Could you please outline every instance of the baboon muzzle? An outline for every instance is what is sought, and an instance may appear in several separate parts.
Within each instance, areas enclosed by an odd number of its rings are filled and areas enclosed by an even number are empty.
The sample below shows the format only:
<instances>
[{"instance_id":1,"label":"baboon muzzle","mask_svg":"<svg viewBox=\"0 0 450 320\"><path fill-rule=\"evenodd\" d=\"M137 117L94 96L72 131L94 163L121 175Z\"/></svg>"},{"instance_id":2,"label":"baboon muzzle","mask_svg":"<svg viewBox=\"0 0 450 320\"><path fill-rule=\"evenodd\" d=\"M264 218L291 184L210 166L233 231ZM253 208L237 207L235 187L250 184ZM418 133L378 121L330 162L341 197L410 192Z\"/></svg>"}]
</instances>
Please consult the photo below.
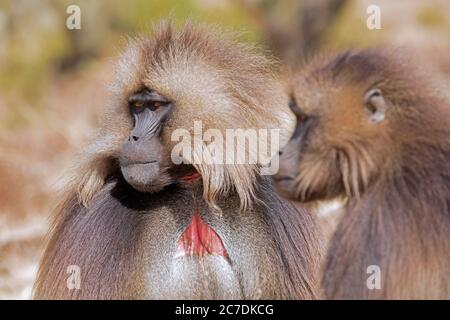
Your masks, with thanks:
<instances>
[{"instance_id":1,"label":"baboon muzzle","mask_svg":"<svg viewBox=\"0 0 450 320\"><path fill-rule=\"evenodd\" d=\"M124 178L131 186L139 191L150 191L152 184L156 181L159 176L160 168L160 158L161 144L157 136L138 138L136 140L136 136L131 135L124 143L119 157L120 165Z\"/></svg>"},{"instance_id":2,"label":"baboon muzzle","mask_svg":"<svg viewBox=\"0 0 450 320\"><path fill-rule=\"evenodd\" d=\"M161 172L161 161L162 145L160 139L160 133L166 118L170 110L170 105L162 110L156 111L149 108L145 108L134 113L135 125L130 135L125 141L120 152L119 160L122 173L126 181L135 189L142 192L155 191Z\"/></svg>"}]
</instances>

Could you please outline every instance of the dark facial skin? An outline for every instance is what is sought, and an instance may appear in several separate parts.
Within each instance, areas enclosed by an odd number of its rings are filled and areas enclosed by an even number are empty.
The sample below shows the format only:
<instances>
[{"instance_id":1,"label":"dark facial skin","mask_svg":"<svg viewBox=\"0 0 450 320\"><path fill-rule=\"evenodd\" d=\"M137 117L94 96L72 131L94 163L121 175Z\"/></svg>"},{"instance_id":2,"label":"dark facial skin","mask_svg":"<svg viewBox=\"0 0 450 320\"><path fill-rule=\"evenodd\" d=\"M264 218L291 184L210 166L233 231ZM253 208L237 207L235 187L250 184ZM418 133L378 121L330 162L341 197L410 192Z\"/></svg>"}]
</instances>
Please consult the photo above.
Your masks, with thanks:
<instances>
[{"instance_id":1,"label":"dark facial skin","mask_svg":"<svg viewBox=\"0 0 450 320\"><path fill-rule=\"evenodd\" d=\"M165 121L168 117L173 106L167 99L155 92L145 89L129 97L129 103L130 111L134 119L134 127L130 135L124 143L120 152L119 160L122 173L126 181L135 189L142 192L153 192L161 190L165 185L169 184L171 179L168 173L169 168L166 159L162 159L163 149L160 138L160 134Z\"/></svg>"},{"instance_id":2,"label":"dark facial skin","mask_svg":"<svg viewBox=\"0 0 450 320\"><path fill-rule=\"evenodd\" d=\"M297 121L295 130L287 145L279 152L280 158L279 169L278 173L274 176L275 185L278 192L283 196L290 199L296 200L295 193L296 186L295 179L298 174L298 164L300 160L300 154L307 134L314 122L314 118L306 116L298 107L294 98L292 98L289 107L296 117L296 121Z\"/></svg>"}]
</instances>

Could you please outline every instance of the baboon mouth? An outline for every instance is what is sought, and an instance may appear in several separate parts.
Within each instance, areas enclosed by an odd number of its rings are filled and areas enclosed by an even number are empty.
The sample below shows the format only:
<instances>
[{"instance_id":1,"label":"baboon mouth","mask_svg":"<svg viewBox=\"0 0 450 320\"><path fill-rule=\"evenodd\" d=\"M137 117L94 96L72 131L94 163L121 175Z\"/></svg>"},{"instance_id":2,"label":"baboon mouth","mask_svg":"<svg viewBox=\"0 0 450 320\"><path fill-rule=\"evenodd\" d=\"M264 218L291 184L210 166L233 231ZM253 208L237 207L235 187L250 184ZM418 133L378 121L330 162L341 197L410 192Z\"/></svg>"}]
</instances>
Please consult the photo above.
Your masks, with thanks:
<instances>
[{"instance_id":1,"label":"baboon mouth","mask_svg":"<svg viewBox=\"0 0 450 320\"><path fill-rule=\"evenodd\" d=\"M294 178L289 176L283 176L279 177L274 177L274 180L277 182L290 181L294 180Z\"/></svg>"},{"instance_id":2,"label":"baboon mouth","mask_svg":"<svg viewBox=\"0 0 450 320\"><path fill-rule=\"evenodd\" d=\"M131 163L126 165L122 164L121 169L123 176L128 183L135 189L139 191L144 192L154 191L160 189L161 187L159 182L161 173L159 163L156 161L146 161L148 162Z\"/></svg>"},{"instance_id":3,"label":"baboon mouth","mask_svg":"<svg viewBox=\"0 0 450 320\"><path fill-rule=\"evenodd\" d=\"M157 160L150 160L148 161L138 161L134 162L126 163L123 164L124 167L136 165L143 165L152 164L157 162Z\"/></svg>"},{"instance_id":4,"label":"baboon mouth","mask_svg":"<svg viewBox=\"0 0 450 320\"><path fill-rule=\"evenodd\" d=\"M148 164L155 163L158 161L156 160L150 160L152 161L138 162L133 164Z\"/></svg>"}]
</instances>

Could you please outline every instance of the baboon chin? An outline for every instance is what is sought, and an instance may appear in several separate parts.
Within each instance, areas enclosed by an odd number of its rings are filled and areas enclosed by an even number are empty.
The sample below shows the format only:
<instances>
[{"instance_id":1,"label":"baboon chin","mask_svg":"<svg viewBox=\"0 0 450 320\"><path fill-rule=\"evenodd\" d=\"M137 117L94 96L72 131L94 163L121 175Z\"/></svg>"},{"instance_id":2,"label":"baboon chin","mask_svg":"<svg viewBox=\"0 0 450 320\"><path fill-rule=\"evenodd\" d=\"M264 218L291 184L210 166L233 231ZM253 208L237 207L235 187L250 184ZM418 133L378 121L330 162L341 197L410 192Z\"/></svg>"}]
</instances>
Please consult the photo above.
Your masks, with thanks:
<instances>
[{"instance_id":1,"label":"baboon chin","mask_svg":"<svg viewBox=\"0 0 450 320\"><path fill-rule=\"evenodd\" d=\"M286 147L281 151L280 170L275 179L276 187L283 196L303 202L330 199L341 196L348 198L345 212L331 239L322 283L327 298L450 298L450 123L450 103L436 88L433 81L414 65L406 62L406 58L392 51L371 49L354 52L346 52L335 57L314 59L292 78L289 89L291 100L290 106L297 119L295 132ZM373 264L381 269L381 287L370 291L367 285L368 269Z\"/></svg>"},{"instance_id":2,"label":"baboon chin","mask_svg":"<svg viewBox=\"0 0 450 320\"><path fill-rule=\"evenodd\" d=\"M321 252L321 240L314 218L304 209L297 209L276 194L270 180L259 175L258 164L220 164L197 162L175 163L171 157L176 141L171 138L178 128L193 137L194 121L201 121L205 130L211 128L223 133L228 129L279 129L287 133L292 120L287 105L287 98L274 74L274 64L251 46L242 44L228 35L190 24L176 31L170 24L161 24L152 35L131 41L117 65L111 103L106 110L97 138L89 146L67 185L66 194L55 212L53 227L40 265L33 296L40 299L311 299L319 297L318 274ZM78 266L80 286L76 291L67 287L66 269L71 266Z\"/></svg>"}]
</instances>

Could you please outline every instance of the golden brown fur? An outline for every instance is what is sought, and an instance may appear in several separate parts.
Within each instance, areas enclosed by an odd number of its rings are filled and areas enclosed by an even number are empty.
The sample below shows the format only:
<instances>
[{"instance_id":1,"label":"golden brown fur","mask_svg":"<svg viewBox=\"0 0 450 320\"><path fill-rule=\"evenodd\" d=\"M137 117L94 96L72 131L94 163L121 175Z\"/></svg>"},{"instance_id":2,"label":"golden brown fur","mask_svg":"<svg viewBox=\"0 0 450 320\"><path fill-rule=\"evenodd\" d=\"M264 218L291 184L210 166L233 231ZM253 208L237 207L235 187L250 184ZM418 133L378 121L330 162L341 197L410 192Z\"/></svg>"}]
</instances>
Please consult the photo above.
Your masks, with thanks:
<instances>
[{"instance_id":1,"label":"golden brown fur","mask_svg":"<svg viewBox=\"0 0 450 320\"><path fill-rule=\"evenodd\" d=\"M144 85L151 87L169 99L180 102L170 122L163 138L163 144L173 145L169 133L178 128L191 129L195 120L202 120L204 132L213 125L217 110L221 111L223 128L255 128L260 123L265 123L265 128L286 128L282 132L282 138L285 142L293 123L289 112L277 106L286 105L287 98L282 92L274 76L275 64L258 53L254 47L237 42L231 35L221 32L214 32L213 28L188 24L179 32L175 31L170 23L161 23L155 30L153 36L132 40L117 64L110 105L102 122L102 126L95 138L96 142L88 148L76 169L68 193L77 192L83 204L88 205L89 201L101 187L112 166L111 161L117 154L118 149L129 132L131 124L124 99ZM252 203L255 165L205 165L196 168L202 175L205 186L205 196L212 204L218 194L225 193L234 185L240 197L243 208ZM199 73L205 78L198 78Z\"/></svg>"},{"instance_id":2,"label":"golden brown fur","mask_svg":"<svg viewBox=\"0 0 450 320\"><path fill-rule=\"evenodd\" d=\"M293 78L290 91L298 113L299 125L305 127L301 141L292 139L283 153L281 169L283 176L278 178L282 192L291 198L302 201L325 200L340 196L348 197L347 210L332 237L324 271L323 284L327 298L437 298L450 299L450 104L426 74L399 54L385 50L365 50L357 52L346 52L335 57L315 59ZM364 95L372 89L378 89L386 106L385 114L371 122L374 111L364 105ZM381 289L369 290L366 285L367 269L372 264L381 268Z\"/></svg>"},{"instance_id":3,"label":"golden brown fur","mask_svg":"<svg viewBox=\"0 0 450 320\"><path fill-rule=\"evenodd\" d=\"M127 98L144 87L156 91L175 105L161 132L162 143L168 151L174 147L169 135L177 128L187 128L191 133L194 120L203 121L203 129L262 128L285 128L285 137L293 121L287 108L287 98L273 75L273 64L252 47L240 44L230 37L188 24L178 31L169 24L163 24L149 37L132 41L118 63L112 95L100 130L75 169L64 198L56 211L50 239L41 262L35 287L35 297L49 299L188 298L192 299L217 298L313 299L318 297L318 272L321 244L314 219L303 207L297 211L286 201L279 198L268 180L258 175L258 165L232 165L194 164L203 179L194 187L189 187L177 180L154 193L139 192L125 181L118 164L119 150L133 128L132 119ZM230 263L213 256L175 260L174 253L179 237L189 224L196 209L220 236L229 254ZM80 265L82 290L68 290L66 283L68 265ZM223 215L213 214L216 206L222 211Z\"/></svg>"}]
</instances>

